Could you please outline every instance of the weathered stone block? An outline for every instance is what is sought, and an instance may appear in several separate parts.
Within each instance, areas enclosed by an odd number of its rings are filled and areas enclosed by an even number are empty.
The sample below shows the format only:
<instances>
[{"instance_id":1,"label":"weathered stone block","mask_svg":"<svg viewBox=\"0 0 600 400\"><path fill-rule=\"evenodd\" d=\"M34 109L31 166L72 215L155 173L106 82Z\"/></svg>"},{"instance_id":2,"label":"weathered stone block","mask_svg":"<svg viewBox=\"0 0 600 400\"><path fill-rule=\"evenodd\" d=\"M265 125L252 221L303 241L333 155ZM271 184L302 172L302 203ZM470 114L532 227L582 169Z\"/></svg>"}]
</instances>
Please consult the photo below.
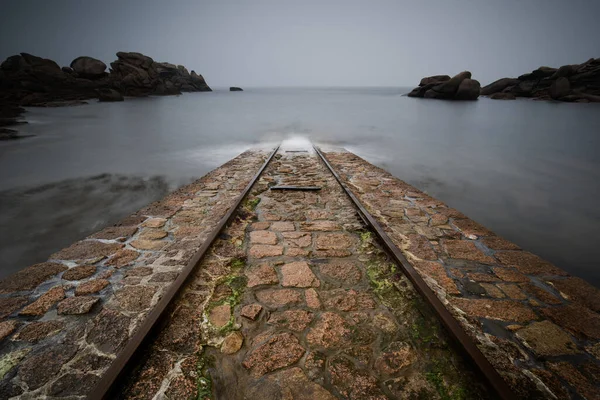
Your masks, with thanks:
<instances>
[{"instance_id":1,"label":"weathered stone block","mask_svg":"<svg viewBox=\"0 0 600 400\"><path fill-rule=\"evenodd\" d=\"M320 287L320 282L314 274L307 263L302 261L298 262L288 263L281 267L282 280L281 285L285 287Z\"/></svg>"},{"instance_id":2,"label":"weathered stone block","mask_svg":"<svg viewBox=\"0 0 600 400\"><path fill-rule=\"evenodd\" d=\"M301 293L295 290L291 289L268 289L257 292L255 294L259 302L271 307L277 308L278 307L282 307L290 305L297 305L303 302L303 299Z\"/></svg>"},{"instance_id":3,"label":"weathered stone block","mask_svg":"<svg viewBox=\"0 0 600 400\"><path fill-rule=\"evenodd\" d=\"M84 241L77 242L69 247L62 250L50 256L50 259L63 260L95 259L101 257L109 256L115 253L125 246L119 243L106 243L94 240L86 240Z\"/></svg>"},{"instance_id":4,"label":"weathered stone block","mask_svg":"<svg viewBox=\"0 0 600 400\"><path fill-rule=\"evenodd\" d=\"M531 348L534 353L539 356L556 356L570 354L575 354L579 353L576 345L568 334L558 326L547 320L539 322L535 322L518 331L516 335L524 342L527 347Z\"/></svg>"},{"instance_id":5,"label":"weathered stone block","mask_svg":"<svg viewBox=\"0 0 600 400\"><path fill-rule=\"evenodd\" d=\"M271 245L253 245L250 249L249 253L250 257L257 258L261 258L278 256L283 254L283 246Z\"/></svg>"},{"instance_id":6,"label":"weathered stone block","mask_svg":"<svg viewBox=\"0 0 600 400\"><path fill-rule=\"evenodd\" d=\"M298 361L305 352L304 348L300 345L295 337L289 333L283 333L274 336L269 339L263 344L249 352L242 364L245 368L249 369L254 377L259 377L269 372L292 365Z\"/></svg>"},{"instance_id":7,"label":"weathered stone block","mask_svg":"<svg viewBox=\"0 0 600 400\"><path fill-rule=\"evenodd\" d=\"M517 302L509 300L466 299L460 298L452 298L451 303L471 316L476 317L495 319L506 321L525 322L537 319L537 315L529 307Z\"/></svg>"},{"instance_id":8,"label":"weathered stone block","mask_svg":"<svg viewBox=\"0 0 600 400\"><path fill-rule=\"evenodd\" d=\"M9 293L18 291L22 291L34 289L40 284L61 272L68 269L65 265L52 262L46 262L33 265L26 268L1 280L0 281L0 293Z\"/></svg>"},{"instance_id":9,"label":"weathered stone block","mask_svg":"<svg viewBox=\"0 0 600 400\"><path fill-rule=\"evenodd\" d=\"M92 308L100 299L98 297L79 296L75 297L69 297L62 301L58 305L58 314L74 315L80 314L84 314L90 312Z\"/></svg>"},{"instance_id":10,"label":"weathered stone block","mask_svg":"<svg viewBox=\"0 0 600 400\"><path fill-rule=\"evenodd\" d=\"M93 319L87 338L88 343L95 345L101 352L112 354L117 353L125 344L129 337L130 318L122 314L115 310L105 309Z\"/></svg>"},{"instance_id":11,"label":"weathered stone block","mask_svg":"<svg viewBox=\"0 0 600 400\"><path fill-rule=\"evenodd\" d=\"M262 244L273 245L277 244L278 240L276 234L270 231L264 231L258 230L260 231L254 231L250 232L250 242L254 244Z\"/></svg>"},{"instance_id":12,"label":"weathered stone block","mask_svg":"<svg viewBox=\"0 0 600 400\"><path fill-rule=\"evenodd\" d=\"M19 314L24 315L35 316L44 315L52 306L65 297L65 292L63 286L58 286L52 288L45 293L40 296L37 300L24 308Z\"/></svg>"},{"instance_id":13,"label":"weathered stone block","mask_svg":"<svg viewBox=\"0 0 600 400\"><path fill-rule=\"evenodd\" d=\"M248 279L247 286L250 287L254 287L260 285L267 285L274 284L278 283L278 278L276 273L273 267L267 264L262 264L258 266L247 267L246 271L246 275Z\"/></svg>"}]
</instances>

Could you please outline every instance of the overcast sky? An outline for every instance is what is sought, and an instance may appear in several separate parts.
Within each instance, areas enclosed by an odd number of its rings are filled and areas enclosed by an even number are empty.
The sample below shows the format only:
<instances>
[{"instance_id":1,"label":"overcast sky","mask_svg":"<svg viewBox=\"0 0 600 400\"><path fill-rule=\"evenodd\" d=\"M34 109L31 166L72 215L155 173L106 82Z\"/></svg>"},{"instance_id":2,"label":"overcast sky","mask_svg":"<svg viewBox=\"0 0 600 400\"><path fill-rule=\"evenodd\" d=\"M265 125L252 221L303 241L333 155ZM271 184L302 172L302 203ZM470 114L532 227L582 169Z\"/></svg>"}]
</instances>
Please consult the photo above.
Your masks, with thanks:
<instances>
[{"instance_id":1,"label":"overcast sky","mask_svg":"<svg viewBox=\"0 0 600 400\"><path fill-rule=\"evenodd\" d=\"M202 74L211 86L413 86L424 76L438 74L455 74L466 69L484 84L504 76L517 76L543 65L554 66L582 62L592 57L600 57L600 0L416 0L412 1L390 0L297 0L198 1L110 0L0 0L0 58L25 52L56 60L61 65L68 65L76 56L86 55L101 59L108 64L114 60L116 51L139 51L157 60L181 64Z\"/></svg>"}]
</instances>

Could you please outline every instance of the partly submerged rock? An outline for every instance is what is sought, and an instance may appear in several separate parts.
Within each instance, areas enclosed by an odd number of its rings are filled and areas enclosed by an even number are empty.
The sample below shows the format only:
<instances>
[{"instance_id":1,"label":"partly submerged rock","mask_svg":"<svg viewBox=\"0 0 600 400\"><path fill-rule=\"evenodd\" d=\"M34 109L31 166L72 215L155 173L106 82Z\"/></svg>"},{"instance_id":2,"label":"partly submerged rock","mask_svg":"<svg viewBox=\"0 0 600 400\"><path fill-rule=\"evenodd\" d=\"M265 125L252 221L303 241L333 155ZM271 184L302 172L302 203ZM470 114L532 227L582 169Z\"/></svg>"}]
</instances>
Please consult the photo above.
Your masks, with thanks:
<instances>
[{"instance_id":1,"label":"partly submerged rock","mask_svg":"<svg viewBox=\"0 0 600 400\"><path fill-rule=\"evenodd\" d=\"M480 85L479 81L471 79L464 79L460 84L454 98L457 100L475 100L479 97L480 91Z\"/></svg>"},{"instance_id":2,"label":"partly submerged rock","mask_svg":"<svg viewBox=\"0 0 600 400\"><path fill-rule=\"evenodd\" d=\"M570 83L567 77L560 77L551 84L549 95L554 99L559 99L569 94L570 90Z\"/></svg>"},{"instance_id":3,"label":"partly submerged rock","mask_svg":"<svg viewBox=\"0 0 600 400\"><path fill-rule=\"evenodd\" d=\"M448 81L442 83L438 85L433 88L434 91L440 94L440 98L453 98L456 94L460 85L464 79L471 79L471 73L468 71L463 71L453 77Z\"/></svg>"},{"instance_id":4,"label":"partly submerged rock","mask_svg":"<svg viewBox=\"0 0 600 400\"><path fill-rule=\"evenodd\" d=\"M239 87L230 87L230 91L243 91L243 89Z\"/></svg>"},{"instance_id":5,"label":"partly submerged rock","mask_svg":"<svg viewBox=\"0 0 600 400\"><path fill-rule=\"evenodd\" d=\"M410 97L416 97L455 100L475 100L479 97L480 86L479 81L471 79L471 73L468 71L464 71L451 78L447 75L438 75L423 78L420 82L419 86L412 90L408 95Z\"/></svg>"},{"instance_id":6,"label":"partly submerged rock","mask_svg":"<svg viewBox=\"0 0 600 400\"><path fill-rule=\"evenodd\" d=\"M495 93L490 96L490 99L501 100L515 100L516 98L514 94L506 92L498 92L500 93Z\"/></svg>"},{"instance_id":7,"label":"partly submerged rock","mask_svg":"<svg viewBox=\"0 0 600 400\"><path fill-rule=\"evenodd\" d=\"M98 92L99 101L102 102L110 102L123 101L124 99L122 94L117 91L113 89L110 89L107 88L103 89L99 89Z\"/></svg>"}]
</instances>

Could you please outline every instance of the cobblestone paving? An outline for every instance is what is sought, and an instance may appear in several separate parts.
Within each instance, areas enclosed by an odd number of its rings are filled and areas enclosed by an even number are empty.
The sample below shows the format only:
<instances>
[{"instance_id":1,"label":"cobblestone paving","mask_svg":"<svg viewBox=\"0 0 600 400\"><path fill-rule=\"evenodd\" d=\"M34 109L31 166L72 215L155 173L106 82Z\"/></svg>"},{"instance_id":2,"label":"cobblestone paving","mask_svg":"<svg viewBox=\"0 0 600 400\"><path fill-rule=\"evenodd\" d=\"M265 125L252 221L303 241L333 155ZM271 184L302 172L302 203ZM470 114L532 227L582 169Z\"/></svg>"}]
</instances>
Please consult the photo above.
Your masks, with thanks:
<instances>
[{"instance_id":1,"label":"cobblestone paving","mask_svg":"<svg viewBox=\"0 0 600 400\"><path fill-rule=\"evenodd\" d=\"M120 222L52 255L47 262L31 266L0 281L0 399L15 398L76 398L89 392L93 386L182 269L202 244L208 234L225 214L266 159L267 151L248 151L197 181L176 191L162 200L152 204ZM172 343L180 343L182 337L176 336Z\"/></svg>"},{"instance_id":2,"label":"cobblestone paving","mask_svg":"<svg viewBox=\"0 0 600 400\"><path fill-rule=\"evenodd\" d=\"M130 399L448 399L490 398L480 379L453 349L435 317L364 227L351 204L333 177L313 154L280 151L256 185L236 219L216 243L172 308L170 320L130 379L124 397ZM320 186L322 190L314 192L268 190L275 185Z\"/></svg>"},{"instance_id":3,"label":"cobblestone paving","mask_svg":"<svg viewBox=\"0 0 600 400\"><path fill-rule=\"evenodd\" d=\"M600 291L581 279L572 276L546 261L502 238L453 209L363 160L354 154L338 150L326 152L326 157L349 187L366 207L380 222L388 234L431 288L475 340L484 354L521 398L600 399Z\"/></svg>"}]
</instances>

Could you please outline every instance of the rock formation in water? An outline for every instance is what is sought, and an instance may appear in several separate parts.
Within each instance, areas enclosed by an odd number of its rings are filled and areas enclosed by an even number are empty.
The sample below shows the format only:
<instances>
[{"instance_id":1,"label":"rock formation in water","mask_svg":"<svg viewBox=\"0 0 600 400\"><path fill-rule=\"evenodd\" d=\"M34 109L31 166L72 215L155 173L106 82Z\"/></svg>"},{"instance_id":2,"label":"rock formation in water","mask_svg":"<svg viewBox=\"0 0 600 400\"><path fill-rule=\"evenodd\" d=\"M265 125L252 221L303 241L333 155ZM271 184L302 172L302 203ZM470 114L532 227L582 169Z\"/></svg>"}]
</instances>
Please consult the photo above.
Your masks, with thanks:
<instances>
[{"instance_id":1,"label":"rock formation in water","mask_svg":"<svg viewBox=\"0 0 600 400\"><path fill-rule=\"evenodd\" d=\"M53 102L60 102L103 97L110 93L113 98L118 98L111 90L117 92L121 95L134 96L180 94L182 92L211 91L202 76L188 70L183 66L156 62L151 58L139 53L130 53L118 52L118 59L111 64L110 70L106 73L106 66L102 61L89 57L79 57L72 61L69 67L61 67L54 61L23 53L7 58L0 66L0 104L10 104L24 106L38 106Z\"/></svg>"},{"instance_id":2,"label":"rock formation in water","mask_svg":"<svg viewBox=\"0 0 600 400\"><path fill-rule=\"evenodd\" d=\"M185 92L211 91L203 77L193 71L189 72L184 66L157 62L151 58L139 53L118 52L116 61L110 64L110 70L106 72L107 66L103 62L94 58L85 56L74 59L68 67L61 67L54 61L24 53L8 57L0 66L0 127L23 123L17 119L25 110L19 106L49 106L83 104L82 100L97 98L101 101L122 101L124 96L169 95ZM16 131L4 128L0 138L18 138Z\"/></svg>"},{"instance_id":3,"label":"rock formation in water","mask_svg":"<svg viewBox=\"0 0 600 400\"><path fill-rule=\"evenodd\" d=\"M243 89L239 87L230 87L230 91L243 91Z\"/></svg>"},{"instance_id":4,"label":"rock formation in water","mask_svg":"<svg viewBox=\"0 0 600 400\"><path fill-rule=\"evenodd\" d=\"M477 80L471 79L471 73L468 71L464 71L451 78L447 75L438 75L423 78L420 82L419 86L411 91L408 95L410 97L415 97L454 100L475 100L479 97L480 91L480 84Z\"/></svg>"},{"instance_id":5,"label":"rock formation in water","mask_svg":"<svg viewBox=\"0 0 600 400\"><path fill-rule=\"evenodd\" d=\"M513 99L517 97L524 97L542 100L556 100L570 102L600 102L600 58L591 59L582 64L565 65L559 68L541 67L529 73L522 75L517 78L502 78L482 88L481 95L489 96L493 99Z\"/></svg>"},{"instance_id":6,"label":"rock formation in water","mask_svg":"<svg viewBox=\"0 0 600 400\"><path fill-rule=\"evenodd\" d=\"M165 95L180 94L184 92L211 91L202 76L197 74L193 70L190 74L184 66L171 64L166 62L162 63L156 62L151 58L139 53L133 53L117 52L118 60L111 63L111 72L109 76L112 86L126 96Z\"/></svg>"}]
</instances>

